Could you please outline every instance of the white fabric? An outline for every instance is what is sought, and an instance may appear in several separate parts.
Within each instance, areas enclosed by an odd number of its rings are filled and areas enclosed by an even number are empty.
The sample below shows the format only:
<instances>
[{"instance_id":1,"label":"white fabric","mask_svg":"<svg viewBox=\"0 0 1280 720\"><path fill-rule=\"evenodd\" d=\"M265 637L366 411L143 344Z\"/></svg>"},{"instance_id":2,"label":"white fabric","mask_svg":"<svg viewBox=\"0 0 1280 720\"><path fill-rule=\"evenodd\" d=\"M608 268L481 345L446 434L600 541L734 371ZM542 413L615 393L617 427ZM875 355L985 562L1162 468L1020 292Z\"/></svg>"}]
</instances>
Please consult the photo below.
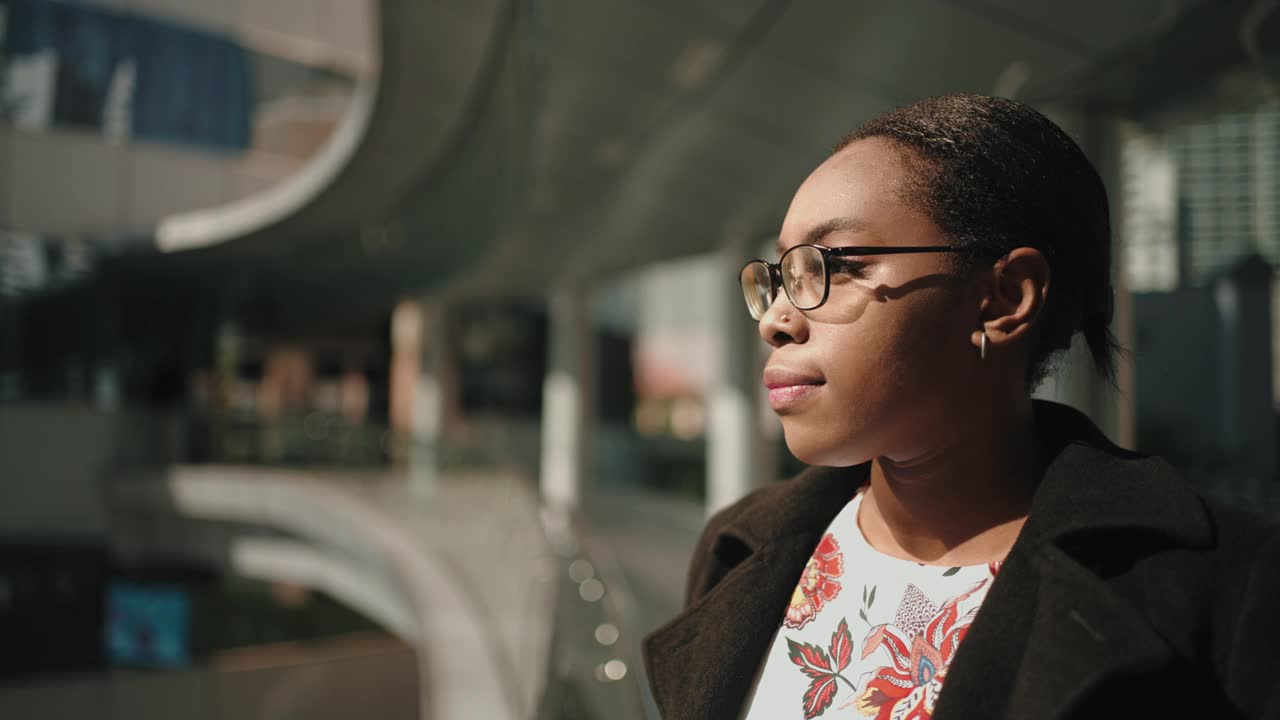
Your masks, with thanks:
<instances>
[{"instance_id":1,"label":"white fabric","mask_svg":"<svg viewBox=\"0 0 1280 720\"><path fill-rule=\"evenodd\" d=\"M874 717L889 720L930 717L951 660L998 569L998 563L954 568L921 564L888 556L869 546L858 525L857 516L863 494L861 490L833 520L806 567L763 664L742 716L750 720Z\"/></svg>"}]
</instances>

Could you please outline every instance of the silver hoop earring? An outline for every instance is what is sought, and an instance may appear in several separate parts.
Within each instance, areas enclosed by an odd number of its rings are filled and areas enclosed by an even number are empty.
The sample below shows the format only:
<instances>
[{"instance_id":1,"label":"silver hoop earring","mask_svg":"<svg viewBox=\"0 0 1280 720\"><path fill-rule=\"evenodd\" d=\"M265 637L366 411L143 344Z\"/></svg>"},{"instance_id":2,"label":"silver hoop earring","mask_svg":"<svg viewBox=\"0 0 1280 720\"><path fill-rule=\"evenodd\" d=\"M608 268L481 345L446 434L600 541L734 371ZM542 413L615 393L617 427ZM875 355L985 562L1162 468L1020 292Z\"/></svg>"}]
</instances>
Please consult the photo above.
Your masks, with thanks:
<instances>
[{"instance_id":1,"label":"silver hoop earring","mask_svg":"<svg viewBox=\"0 0 1280 720\"><path fill-rule=\"evenodd\" d=\"M980 359L985 360L987 356L988 337L984 330L981 335L980 350Z\"/></svg>"}]
</instances>

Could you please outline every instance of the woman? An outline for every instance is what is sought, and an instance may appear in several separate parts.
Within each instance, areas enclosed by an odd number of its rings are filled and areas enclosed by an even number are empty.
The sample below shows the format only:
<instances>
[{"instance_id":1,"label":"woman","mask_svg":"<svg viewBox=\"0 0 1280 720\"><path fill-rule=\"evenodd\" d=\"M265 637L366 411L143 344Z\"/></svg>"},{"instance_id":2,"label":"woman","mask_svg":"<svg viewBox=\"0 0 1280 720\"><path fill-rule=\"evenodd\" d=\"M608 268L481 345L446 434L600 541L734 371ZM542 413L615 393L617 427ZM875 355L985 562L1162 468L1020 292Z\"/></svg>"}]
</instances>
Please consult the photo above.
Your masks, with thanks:
<instances>
[{"instance_id":1,"label":"woman","mask_svg":"<svg viewBox=\"0 0 1280 720\"><path fill-rule=\"evenodd\" d=\"M1097 171L1063 130L1029 107L996 97L954 96L931 99L877 118L843 141L798 189L780 231L777 264L757 261L742 270L747 303L772 351L763 378L792 454L814 467L791 480L758 491L711 518L695 549L684 612L645 640L646 661L656 700L666 718L917 718L1280 717L1280 533L1262 520L1204 501L1162 461L1118 449L1077 411L1029 397L1058 354L1080 332L1102 374L1112 374L1109 209Z\"/></svg>"}]
</instances>

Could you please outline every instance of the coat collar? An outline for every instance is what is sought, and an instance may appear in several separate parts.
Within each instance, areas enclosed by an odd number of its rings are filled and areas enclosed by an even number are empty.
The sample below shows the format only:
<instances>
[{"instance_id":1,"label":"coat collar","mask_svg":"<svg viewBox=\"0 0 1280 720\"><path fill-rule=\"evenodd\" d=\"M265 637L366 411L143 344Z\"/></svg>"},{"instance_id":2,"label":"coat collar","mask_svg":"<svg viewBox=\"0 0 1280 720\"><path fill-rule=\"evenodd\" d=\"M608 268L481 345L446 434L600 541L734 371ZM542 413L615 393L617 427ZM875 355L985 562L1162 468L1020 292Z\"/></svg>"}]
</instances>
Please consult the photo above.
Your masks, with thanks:
<instances>
[{"instance_id":1,"label":"coat collar","mask_svg":"<svg viewBox=\"0 0 1280 720\"><path fill-rule=\"evenodd\" d=\"M1200 499L1164 461L1125 451L1111 444L1083 414L1062 405L1037 400L1034 413L1049 458L1027 522L954 663L937 717L997 717L1018 703L1051 701L1076 689L1073 678L1092 677L1110 667L1150 661L1166 649L1160 639L1110 593L1105 583L1062 549L1070 538L1099 533L1135 533L1158 536L1174 544L1198 547L1212 543L1212 530ZM645 640L646 663L655 697L666 718L735 718L799 577L822 532L866 478L870 464L849 468L812 468L793 479L764 490L722 521L711 547L728 537L745 547L745 555L716 586ZM1054 688L1029 688L1013 672L1027 658L1027 647L1052 647L1071 642L1084 662L1056 674ZM1075 605L1059 608L1062 598L1071 598Z\"/></svg>"},{"instance_id":2,"label":"coat collar","mask_svg":"<svg viewBox=\"0 0 1280 720\"><path fill-rule=\"evenodd\" d=\"M1212 529L1201 498L1164 460L1119 448L1109 441L1085 415L1068 406L1045 401L1035 401L1035 416L1048 460L1043 477L1035 493L1031 512L1017 544L1032 547L1078 534L1114 531L1130 531L1162 537L1172 542L1200 548L1212 542Z\"/></svg>"}]
</instances>

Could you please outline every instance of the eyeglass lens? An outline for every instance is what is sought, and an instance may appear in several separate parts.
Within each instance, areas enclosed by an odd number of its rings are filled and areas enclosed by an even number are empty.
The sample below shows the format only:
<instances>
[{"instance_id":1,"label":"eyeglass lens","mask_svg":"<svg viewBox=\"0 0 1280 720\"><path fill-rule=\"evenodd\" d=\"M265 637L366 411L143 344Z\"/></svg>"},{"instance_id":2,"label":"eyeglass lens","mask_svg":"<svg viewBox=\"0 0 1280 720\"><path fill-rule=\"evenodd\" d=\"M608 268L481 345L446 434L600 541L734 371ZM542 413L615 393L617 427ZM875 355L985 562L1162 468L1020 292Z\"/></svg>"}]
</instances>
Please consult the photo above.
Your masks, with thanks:
<instances>
[{"instance_id":1,"label":"eyeglass lens","mask_svg":"<svg viewBox=\"0 0 1280 720\"><path fill-rule=\"evenodd\" d=\"M781 272L788 295L794 307L800 310L814 309L821 304L825 291L825 282L824 259L820 250L813 246L801 245L793 248L785 254L781 260Z\"/></svg>"},{"instance_id":2,"label":"eyeglass lens","mask_svg":"<svg viewBox=\"0 0 1280 720\"><path fill-rule=\"evenodd\" d=\"M745 300L752 318L758 321L764 314L772 303L773 297L772 284L768 267L763 262L753 261L743 268L741 274L741 284Z\"/></svg>"},{"instance_id":3,"label":"eyeglass lens","mask_svg":"<svg viewBox=\"0 0 1280 720\"><path fill-rule=\"evenodd\" d=\"M815 247L802 245L791 249L781 258L779 268L783 285L793 306L801 310L813 309L820 305L824 299L826 280L823 254ZM744 267L740 277L745 300L752 318L758 321L767 311L773 300L773 288L768 265L756 260Z\"/></svg>"}]
</instances>

